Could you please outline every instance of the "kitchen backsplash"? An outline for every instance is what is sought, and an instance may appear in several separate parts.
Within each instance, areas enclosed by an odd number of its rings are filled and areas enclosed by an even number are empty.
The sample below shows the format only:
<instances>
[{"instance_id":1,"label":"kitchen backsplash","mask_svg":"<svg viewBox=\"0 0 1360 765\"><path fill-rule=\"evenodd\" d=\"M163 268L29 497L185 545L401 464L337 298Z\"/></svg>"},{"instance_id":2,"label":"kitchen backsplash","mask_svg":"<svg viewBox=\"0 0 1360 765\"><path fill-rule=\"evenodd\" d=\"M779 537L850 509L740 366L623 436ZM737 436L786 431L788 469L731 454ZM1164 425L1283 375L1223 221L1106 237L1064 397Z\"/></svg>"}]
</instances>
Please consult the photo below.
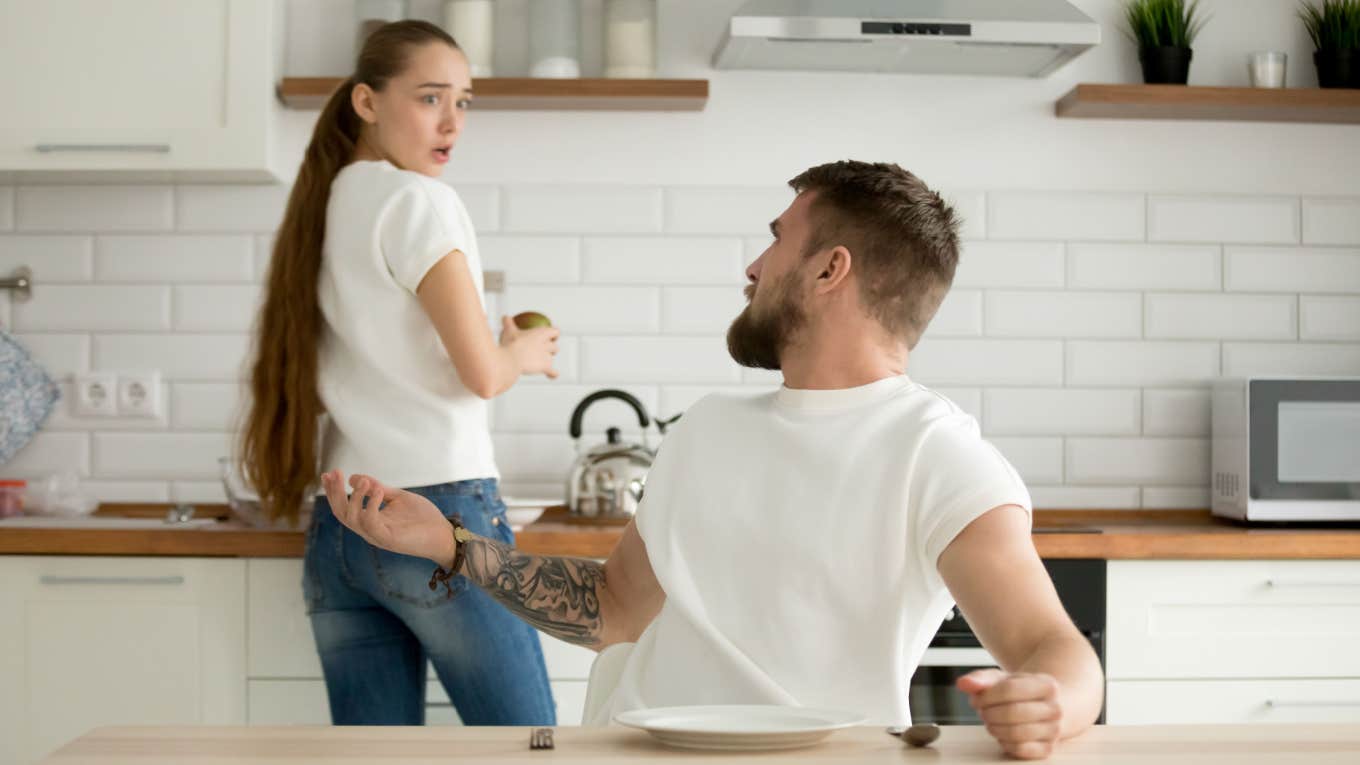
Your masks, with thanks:
<instances>
[{"instance_id":1,"label":"kitchen backsplash","mask_svg":"<svg viewBox=\"0 0 1360 765\"><path fill-rule=\"evenodd\" d=\"M909 364L912 377L942 391L980 419L984 433L1018 466L1040 507L1205 507L1209 425L1206 381L1222 373L1360 374L1360 197L946 189L965 218L965 248L954 289ZM68 399L33 443L0 473L32 479L74 465L103 500L220 500L215 458L227 453L240 374L271 241L287 190L241 186L0 186L0 273L25 263L34 269L35 298L23 305L0 298L0 318L55 376L90 370L158 370L164 375L162 416L158 420L75 418ZM557 382L529 378L493 404L495 442L508 494L556 495L574 452L566 425L573 405L593 389L622 386L654 412L671 416L712 390L761 390L778 384L777 374L738 368L726 355L723 332L742 304L742 270L768 243L761 231L792 194L782 188L508 184L459 187L478 229L487 268L506 271L508 290L490 298L492 312L540 309L565 331ZM611 402L592 408L589 441L611 423L636 432L631 414Z\"/></svg>"}]
</instances>

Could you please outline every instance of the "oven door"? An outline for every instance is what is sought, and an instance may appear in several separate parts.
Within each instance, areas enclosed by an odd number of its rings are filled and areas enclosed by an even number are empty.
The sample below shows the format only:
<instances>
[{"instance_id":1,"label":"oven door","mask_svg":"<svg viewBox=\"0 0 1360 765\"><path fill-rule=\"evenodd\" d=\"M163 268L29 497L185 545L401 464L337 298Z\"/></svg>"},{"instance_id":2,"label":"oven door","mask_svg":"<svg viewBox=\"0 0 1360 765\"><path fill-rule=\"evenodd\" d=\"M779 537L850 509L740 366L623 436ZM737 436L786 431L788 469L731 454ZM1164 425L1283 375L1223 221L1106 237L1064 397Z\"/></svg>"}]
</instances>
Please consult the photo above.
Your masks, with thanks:
<instances>
[{"instance_id":1,"label":"oven door","mask_svg":"<svg viewBox=\"0 0 1360 765\"><path fill-rule=\"evenodd\" d=\"M990 654L982 647L933 647L927 649L921 662L911 679L909 689L909 703L913 723L933 722L941 725L980 724L981 720L969 703L968 695L958 690L955 684L959 678L975 670L998 666Z\"/></svg>"}]
</instances>

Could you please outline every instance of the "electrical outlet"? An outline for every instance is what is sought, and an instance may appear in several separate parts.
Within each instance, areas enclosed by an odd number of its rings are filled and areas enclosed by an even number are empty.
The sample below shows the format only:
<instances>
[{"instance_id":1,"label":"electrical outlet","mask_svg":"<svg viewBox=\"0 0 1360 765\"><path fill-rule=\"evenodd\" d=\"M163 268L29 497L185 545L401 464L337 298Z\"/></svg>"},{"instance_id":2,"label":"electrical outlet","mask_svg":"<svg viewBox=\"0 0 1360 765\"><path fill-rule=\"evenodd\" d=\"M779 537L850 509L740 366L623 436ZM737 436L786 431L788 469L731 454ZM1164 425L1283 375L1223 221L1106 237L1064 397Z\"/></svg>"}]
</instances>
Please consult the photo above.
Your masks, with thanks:
<instances>
[{"instance_id":1,"label":"electrical outlet","mask_svg":"<svg viewBox=\"0 0 1360 765\"><path fill-rule=\"evenodd\" d=\"M121 373L117 381L117 410L120 415L148 418L157 418L160 412L160 376L158 370L149 372Z\"/></svg>"},{"instance_id":2,"label":"electrical outlet","mask_svg":"<svg viewBox=\"0 0 1360 765\"><path fill-rule=\"evenodd\" d=\"M111 373L84 373L75 375L75 385L73 407L75 416L96 417L112 417L118 415L117 396L118 377Z\"/></svg>"}]
</instances>

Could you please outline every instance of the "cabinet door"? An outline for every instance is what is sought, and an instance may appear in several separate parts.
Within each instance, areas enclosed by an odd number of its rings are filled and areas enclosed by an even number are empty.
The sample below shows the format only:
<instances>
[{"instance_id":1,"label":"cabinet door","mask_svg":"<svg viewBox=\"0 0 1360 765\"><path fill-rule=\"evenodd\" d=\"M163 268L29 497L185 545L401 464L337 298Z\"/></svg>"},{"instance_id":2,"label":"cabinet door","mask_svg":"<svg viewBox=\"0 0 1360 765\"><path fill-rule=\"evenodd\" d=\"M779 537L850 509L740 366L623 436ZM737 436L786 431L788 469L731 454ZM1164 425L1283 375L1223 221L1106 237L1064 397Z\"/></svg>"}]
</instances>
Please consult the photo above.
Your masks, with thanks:
<instances>
[{"instance_id":1,"label":"cabinet door","mask_svg":"<svg viewBox=\"0 0 1360 765\"><path fill-rule=\"evenodd\" d=\"M1326 680L1110 681L1107 690L1107 723L1119 725L1178 724L1334 723L1360 724L1360 678Z\"/></svg>"},{"instance_id":2,"label":"cabinet door","mask_svg":"<svg viewBox=\"0 0 1360 765\"><path fill-rule=\"evenodd\" d=\"M270 0L41 0L0 0L0 65L7 74L0 82L0 96L6 115L0 130L0 167L9 170L95 170L194 171L267 166L267 135L274 53L275 15Z\"/></svg>"},{"instance_id":3,"label":"cabinet door","mask_svg":"<svg viewBox=\"0 0 1360 765\"><path fill-rule=\"evenodd\" d=\"M13 557L0 557L0 631L6 647L0 654L0 762L30 764L76 736L103 725L243 724L245 720L245 564L239 560L99 557Z\"/></svg>"}]
</instances>

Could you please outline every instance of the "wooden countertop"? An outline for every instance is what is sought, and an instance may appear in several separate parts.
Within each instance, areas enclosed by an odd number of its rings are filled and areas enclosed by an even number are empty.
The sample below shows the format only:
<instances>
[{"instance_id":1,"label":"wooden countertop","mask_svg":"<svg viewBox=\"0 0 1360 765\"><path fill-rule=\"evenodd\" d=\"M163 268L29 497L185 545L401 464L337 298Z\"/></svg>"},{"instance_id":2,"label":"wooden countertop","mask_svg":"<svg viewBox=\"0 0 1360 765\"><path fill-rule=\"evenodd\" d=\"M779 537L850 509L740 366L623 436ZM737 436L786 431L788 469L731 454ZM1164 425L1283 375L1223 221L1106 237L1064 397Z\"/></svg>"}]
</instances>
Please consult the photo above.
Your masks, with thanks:
<instances>
[{"instance_id":1,"label":"wooden countertop","mask_svg":"<svg viewBox=\"0 0 1360 765\"><path fill-rule=\"evenodd\" d=\"M1036 511L1034 542L1042 558L1164 559L1360 559L1360 526L1246 527L1213 517L1206 510L1041 510ZM132 555L151 556L301 557L304 543L302 531L259 530L226 520L210 528L165 530L0 528L0 554ZM623 526L574 523L562 508L552 508L536 522L517 532L518 547L529 552L602 558L609 554L620 535ZM98 515L163 517L169 505L110 504L101 506ZM198 505L198 517L228 518L226 505Z\"/></svg>"},{"instance_id":2,"label":"wooden countertop","mask_svg":"<svg viewBox=\"0 0 1360 765\"><path fill-rule=\"evenodd\" d=\"M945 727L939 740L928 749L908 749L873 726L839 731L812 747L782 752L737 753L695 752L663 747L643 731L619 727L597 728L557 727L554 750L529 751L527 728L503 727L183 727L99 728L72 741L42 761L46 765L246 765L359 762L369 765L446 765L458 763L608 763L644 765L656 762L698 761L710 765L763 762L859 765L921 763L1006 763L996 744L981 727ZM1360 725L1274 725L1097 727L1061 746L1051 761L1065 765L1110 764L1206 765L1304 762L1321 765L1360 763Z\"/></svg>"}]
</instances>

